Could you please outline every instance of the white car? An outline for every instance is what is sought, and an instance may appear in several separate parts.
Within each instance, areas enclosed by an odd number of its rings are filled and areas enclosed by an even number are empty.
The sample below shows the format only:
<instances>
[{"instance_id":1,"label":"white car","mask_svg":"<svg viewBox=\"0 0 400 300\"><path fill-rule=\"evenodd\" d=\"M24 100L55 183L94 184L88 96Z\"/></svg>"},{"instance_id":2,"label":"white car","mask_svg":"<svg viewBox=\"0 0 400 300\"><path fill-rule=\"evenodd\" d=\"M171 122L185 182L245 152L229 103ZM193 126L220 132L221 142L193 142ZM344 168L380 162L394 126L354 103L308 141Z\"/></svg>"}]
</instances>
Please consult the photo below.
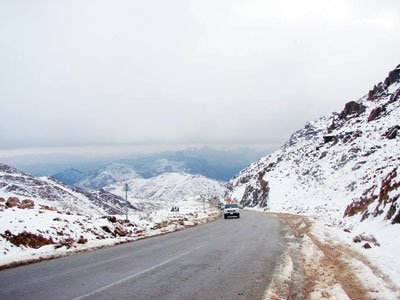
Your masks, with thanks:
<instances>
[{"instance_id":1,"label":"white car","mask_svg":"<svg viewBox=\"0 0 400 300\"><path fill-rule=\"evenodd\" d=\"M231 204L226 204L224 208L224 217L226 220L228 216L237 216L235 217L240 218L239 205L235 203Z\"/></svg>"}]
</instances>

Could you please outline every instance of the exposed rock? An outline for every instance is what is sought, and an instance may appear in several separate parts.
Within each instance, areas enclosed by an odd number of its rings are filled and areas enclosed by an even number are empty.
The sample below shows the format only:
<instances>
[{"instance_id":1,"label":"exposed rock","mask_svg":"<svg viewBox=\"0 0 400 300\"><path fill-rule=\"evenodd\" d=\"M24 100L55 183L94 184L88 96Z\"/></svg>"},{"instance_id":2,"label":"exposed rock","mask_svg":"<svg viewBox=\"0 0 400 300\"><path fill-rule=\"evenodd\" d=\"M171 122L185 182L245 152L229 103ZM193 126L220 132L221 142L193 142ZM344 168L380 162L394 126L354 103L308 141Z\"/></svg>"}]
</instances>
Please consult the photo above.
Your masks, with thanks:
<instances>
[{"instance_id":1,"label":"exposed rock","mask_svg":"<svg viewBox=\"0 0 400 300\"><path fill-rule=\"evenodd\" d=\"M24 199L26 200L23 200L19 207L19 208L26 209L33 209L35 204L34 205L34 201L29 199Z\"/></svg>"},{"instance_id":2,"label":"exposed rock","mask_svg":"<svg viewBox=\"0 0 400 300\"><path fill-rule=\"evenodd\" d=\"M369 243L365 243L362 247L365 249L369 249L372 248Z\"/></svg>"},{"instance_id":3,"label":"exposed rock","mask_svg":"<svg viewBox=\"0 0 400 300\"><path fill-rule=\"evenodd\" d=\"M55 207L51 207L46 205L41 205L41 204L39 205L40 209L44 210L53 211L57 211L59 210Z\"/></svg>"},{"instance_id":4,"label":"exposed rock","mask_svg":"<svg viewBox=\"0 0 400 300\"><path fill-rule=\"evenodd\" d=\"M398 136L397 135L400 128L399 124L394 126L390 127L384 135L386 138L390 139L394 139Z\"/></svg>"},{"instance_id":5,"label":"exposed rock","mask_svg":"<svg viewBox=\"0 0 400 300\"><path fill-rule=\"evenodd\" d=\"M322 159L327 156L327 151L323 151L325 152L322 152L319 158L320 159Z\"/></svg>"},{"instance_id":6,"label":"exposed rock","mask_svg":"<svg viewBox=\"0 0 400 300\"><path fill-rule=\"evenodd\" d=\"M386 88L388 87L381 82L377 85L375 85L373 89L369 91L367 100L371 101L376 100L387 95L387 91Z\"/></svg>"},{"instance_id":7,"label":"exposed rock","mask_svg":"<svg viewBox=\"0 0 400 300\"><path fill-rule=\"evenodd\" d=\"M368 118L368 122L378 119L382 113L383 112L385 111L384 107L380 106L381 107L378 107L372 110Z\"/></svg>"},{"instance_id":8,"label":"exposed rock","mask_svg":"<svg viewBox=\"0 0 400 300\"><path fill-rule=\"evenodd\" d=\"M25 231L17 235L12 234L8 229L4 234L1 234L1 236L9 241L13 244L17 246L21 246L22 245L28 247L37 249L45 245L54 244L53 240L50 238L48 239L40 235L32 234L34 233L25 232Z\"/></svg>"},{"instance_id":9,"label":"exposed rock","mask_svg":"<svg viewBox=\"0 0 400 300\"><path fill-rule=\"evenodd\" d=\"M17 197L9 197L6 203L6 207L10 208L13 207L17 206L17 207L21 204L19 198Z\"/></svg>"},{"instance_id":10,"label":"exposed rock","mask_svg":"<svg viewBox=\"0 0 400 300\"><path fill-rule=\"evenodd\" d=\"M390 98L388 102L388 103L392 103L396 101L400 98L400 89L398 90L390 96Z\"/></svg>"},{"instance_id":11,"label":"exposed rock","mask_svg":"<svg viewBox=\"0 0 400 300\"><path fill-rule=\"evenodd\" d=\"M374 202L378 197L379 196L374 195L374 192L377 186L376 187L375 185L370 188L363 192L363 193L362 197L358 200L353 202L347 206L344 213L344 217L350 217L355 215L356 214L365 212L370 204Z\"/></svg>"},{"instance_id":12,"label":"exposed rock","mask_svg":"<svg viewBox=\"0 0 400 300\"><path fill-rule=\"evenodd\" d=\"M392 224L398 223L397 217L400 213L400 206L398 206L397 201L400 197L400 193L392 193L400 188L400 181L396 181L397 175L397 168L395 168L382 180L378 195L375 194L376 184L364 192L362 197L359 200L355 201L348 205L344 213L345 218L361 213L362 215L361 222L370 216L376 217L383 214L385 206L390 206L384 218L386 220L391 220ZM369 208L373 203L376 204L374 208Z\"/></svg>"},{"instance_id":13,"label":"exposed rock","mask_svg":"<svg viewBox=\"0 0 400 300\"><path fill-rule=\"evenodd\" d=\"M85 244L89 241L85 238L84 238L81 236L77 241L78 244Z\"/></svg>"},{"instance_id":14,"label":"exposed rock","mask_svg":"<svg viewBox=\"0 0 400 300\"><path fill-rule=\"evenodd\" d=\"M0 198L0 202L5 202L5 198L1 197Z\"/></svg>"},{"instance_id":15,"label":"exposed rock","mask_svg":"<svg viewBox=\"0 0 400 300\"><path fill-rule=\"evenodd\" d=\"M323 136L324 143L329 143L329 142L337 140L337 137L332 135L325 135L327 136Z\"/></svg>"},{"instance_id":16,"label":"exposed rock","mask_svg":"<svg viewBox=\"0 0 400 300\"><path fill-rule=\"evenodd\" d=\"M114 234L117 236L126 236L128 233L120 223L115 223L114 228Z\"/></svg>"},{"instance_id":17,"label":"exposed rock","mask_svg":"<svg viewBox=\"0 0 400 300\"><path fill-rule=\"evenodd\" d=\"M400 69L397 68L389 72L388 77L385 79L384 84L387 86L389 86L394 83L400 80Z\"/></svg>"},{"instance_id":18,"label":"exposed rock","mask_svg":"<svg viewBox=\"0 0 400 300\"><path fill-rule=\"evenodd\" d=\"M391 223L394 224L400 224L400 209L399 209L397 214L393 219Z\"/></svg>"},{"instance_id":19,"label":"exposed rock","mask_svg":"<svg viewBox=\"0 0 400 300\"><path fill-rule=\"evenodd\" d=\"M104 218L106 218L109 222L113 223L117 222L117 218L114 216L104 216Z\"/></svg>"},{"instance_id":20,"label":"exposed rock","mask_svg":"<svg viewBox=\"0 0 400 300\"><path fill-rule=\"evenodd\" d=\"M246 186L246 189L244 193L243 198L241 202L243 205L252 207L258 204L261 207L267 207L268 203L267 204L269 193L269 189L268 182L263 179L264 176L266 171L263 171L259 173L258 172L257 177L256 186Z\"/></svg>"},{"instance_id":21,"label":"exposed rock","mask_svg":"<svg viewBox=\"0 0 400 300\"><path fill-rule=\"evenodd\" d=\"M112 234L112 232L110 228L108 226L104 225L105 226L101 226L101 229L108 233Z\"/></svg>"},{"instance_id":22,"label":"exposed rock","mask_svg":"<svg viewBox=\"0 0 400 300\"><path fill-rule=\"evenodd\" d=\"M365 106L361 104L354 101L349 101L351 102L346 103L344 108L340 114L341 117L346 117L352 115L358 115L364 112L365 112L366 108Z\"/></svg>"},{"instance_id":23,"label":"exposed rock","mask_svg":"<svg viewBox=\"0 0 400 300\"><path fill-rule=\"evenodd\" d=\"M69 237L68 237L64 239L59 243L58 247L60 247L64 246L68 249L72 247L74 243L75 242L73 238Z\"/></svg>"}]
</instances>

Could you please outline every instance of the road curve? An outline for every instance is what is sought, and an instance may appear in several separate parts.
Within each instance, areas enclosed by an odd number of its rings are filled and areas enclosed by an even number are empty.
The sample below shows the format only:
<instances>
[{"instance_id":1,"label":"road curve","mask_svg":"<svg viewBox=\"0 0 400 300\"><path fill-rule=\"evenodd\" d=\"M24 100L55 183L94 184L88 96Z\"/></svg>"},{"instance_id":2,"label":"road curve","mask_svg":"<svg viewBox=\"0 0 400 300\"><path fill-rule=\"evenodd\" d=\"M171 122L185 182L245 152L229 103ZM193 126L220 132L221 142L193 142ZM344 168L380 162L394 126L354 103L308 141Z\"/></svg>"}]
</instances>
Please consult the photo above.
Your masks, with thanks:
<instances>
[{"instance_id":1,"label":"road curve","mask_svg":"<svg viewBox=\"0 0 400 300\"><path fill-rule=\"evenodd\" d=\"M278 221L259 212L242 211L240 219L220 219L207 224L170 234L94 251L1 271L0 276L0 299L151 299L260 299L270 282L275 266L276 260L284 249L281 245L283 235Z\"/></svg>"}]
</instances>

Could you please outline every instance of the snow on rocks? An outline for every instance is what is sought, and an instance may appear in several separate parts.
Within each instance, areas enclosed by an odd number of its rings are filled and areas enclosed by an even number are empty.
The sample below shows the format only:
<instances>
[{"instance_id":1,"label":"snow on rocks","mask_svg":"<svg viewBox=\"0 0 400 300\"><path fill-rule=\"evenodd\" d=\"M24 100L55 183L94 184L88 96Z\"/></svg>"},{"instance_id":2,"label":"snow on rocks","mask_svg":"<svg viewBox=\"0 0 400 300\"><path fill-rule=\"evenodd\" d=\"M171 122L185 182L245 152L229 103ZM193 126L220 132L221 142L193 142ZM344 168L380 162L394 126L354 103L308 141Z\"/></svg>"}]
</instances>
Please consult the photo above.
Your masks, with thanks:
<instances>
[{"instance_id":1,"label":"snow on rocks","mask_svg":"<svg viewBox=\"0 0 400 300\"><path fill-rule=\"evenodd\" d=\"M96 172L91 173L85 178L74 184L82 188L95 189L99 189L116 182L126 181L135 178L142 178L130 165L118 163L114 163L108 165L104 168Z\"/></svg>"},{"instance_id":2,"label":"snow on rocks","mask_svg":"<svg viewBox=\"0 0 400 300\"><path fill-rule=\"evenodd\" d=\"M51 207L39 200L35 200L33 205L28 208L20 205L4 206L0 213L0 268L7 267L38 260L66 255L70 253L132 241L146 237L168 233L211 221L219 216L219 211L208 204L204 210L201 202L195 200L183 202L179 212L171 212L169 208L151 212L135 212L129 215L129 222L125 221L125 215L88 215L72 213L61 208ZM13 196L13 203L21 203L17 197Z\"/></svg>"},{"instance_id":3,"label":"snow on rocks","mask_svg":"<svg viewBox=\"0 0 400 300\"><path fill-rule=\"evenodd\" d=\"M179 202L189 201L200 196L208 199L213 197L222 195L226 187L225 182L223 182L207 178L201 175L193 175L185 173L165 173L155 177L146 179L142 178L137 178L126 181L131 189L128 192L128 199L134 207L146 210L154 210L162 208L166 208L175 205ZM126 182L118 182L105 187L105 190L118 196L125 197L125 192L122 191L121 186Z\"/></svg>"},{"instance_id":4,"label":"snow on rocks","mask_svg":"<svg viewBox=\"0 0 400 300\"><path fill-rule=\"evenodd\" d=\"M7 197L7 195L37 200L40 200L42 205L55 206L62 208L65 211L90 215L105 214L117 214L122 213L125 206L125 201L123 198L107 192L104 190L93 191L95 190L85 190L75 187L68 186L52 178L46 177L38 177L30 175L10 166L0 163L0 195ZM129 204L129 208L133 210L136 208Z\"/></svg>"},{"instance_id":5,"label":"snow on rocks","mask_svg":"<svg viewBox=\"0 0 400 300\"><path fill-rule=\"evenodd\" d=\"M385 80L377 85L365 96L356 101L351 101L346 104L341 112L328 115L307 123L304 128L294 133L289 140L277 151L262 158L237 174L227 185L226 196L237 200L246 206L264 210L310 216L323 221L330 226L339 230L347 242L377 265L382 271L396 282L400 282L400 260L394 258L400 246L399 234L400 230L400 208L399 204L400 192L400 137L398 133L400 126L400 65L390 72Z\"/></svg>"}]
</instances>

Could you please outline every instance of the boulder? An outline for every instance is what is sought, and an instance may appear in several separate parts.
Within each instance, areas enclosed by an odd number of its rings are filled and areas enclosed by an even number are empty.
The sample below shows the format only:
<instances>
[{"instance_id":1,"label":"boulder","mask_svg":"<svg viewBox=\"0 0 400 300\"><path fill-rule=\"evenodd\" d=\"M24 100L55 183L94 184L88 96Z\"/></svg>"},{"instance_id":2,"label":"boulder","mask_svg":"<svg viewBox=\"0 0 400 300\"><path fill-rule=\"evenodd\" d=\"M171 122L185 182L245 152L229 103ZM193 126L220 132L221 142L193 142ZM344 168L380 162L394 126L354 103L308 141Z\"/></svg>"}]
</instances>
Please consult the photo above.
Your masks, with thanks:
<instances>
[{"instance_id":1,"label":"boulder","mask_svg":"<svg viewBox=\"0 0 400 300\"><path fill-rule=\"evenodd\" d=\"M6 203L6 207L10 208L12 207L19 206L21 204L19 198L17 197L9 197Z\"/></svg>"},{"instance_id":2,"label":"boulder","mask_svg":"<svg viewBox=\"0 0 400 300\"><path fill-rule=\"evenodd\" d=\"M82 236L78 239L77 243L80 244L85 244L89 241L87 239Z\"/></svg>"},{"instance_id":3,"label":"boulder","mask_svg":"<svg viewBox=\"0 0 400 300\"><path fill-rule=\"evenodd\" d=\"M33 209L35 204L34 205L34 201L29 199L24 199L26 200L23 200L19 207L19 208L26 209Z\"/></svg>"},{"instance_id":4,"label":"boulder","mask_svg":"<svg viewBox=\"0 0 400 300\"><path fill-rule=\"evenodd\" d=\"M399 81L400 79L400 69L395 69L391 71L390 71L387 78L386 78L384 82L386 86L389 86L397 81Z\"/></svg>"},{"instance_id":5,"label":"boulder","mask_svg":"<svg viewBox=\"0 0 400 300\"><path fill-rule=\"evenodd\" d=\"M368 118L368 122L370 122L379 118L382 113L383 111L384 113L384 108L380 106L381 107L378 107L372 110Z\"/></svg>"},{"instance_id":6,"label":"boulder","mask_svg":"<svg viewBox=\"0 0 400 300\"><path fill-rule=\"evenodd\" d=\"M127 232L124 227L119 223L115 223L114 232L115 235L118 236L125 236L128 234L128 230Z\"/></svg>"},{"instance_id":7,"label":"boulder","mask_svg":"<svg viewBox=\"0 0 400 300\"><path fill-rule=\"evenodd\" d=\"M370 244L369 243L365 243L362 247L365 249L369 249L372 248Z\"/></svg>"},{"instance_id":8,"label":"boulder","mask_svg":"<svg viewBox=\"0 0 400 300\"><path fill-rule=\"evenodd\" d=\"M390 139L395 139L397 136L398 132L400 128L399 124L391 127L386 131L387 132L383 135L387 138Z\"/></svg>"},{"instance_id":9,"label":"boulder","mask_svg":"<svg viewBox=\"0 0 400 300\"><path fill-rule=\"evenodd\" d=\"M332 135L325 135L327 136L323 136L324 143L328 143L332 141L337 140L337 137Z\"/></svg>"},{"instance_id":10,"label":"boulder","mask_svg":"<svg viewBox=\"0 0 400 300\"><path fill-rule=\"evenodd\" d=\"M352 115L358 115L364 112L365 112L366 108L365 106L361 104L354 101L349 101L351 102L346 103L344 108L340 114L341 117L346 117Z\"/></svg>"},{"instance_id":11,"label":"boulder","mask_svg":"<svg viewBox=\"0 0 400 300\"><path fill-rule=\"evenodd\" d=\"M111 234L112 233L111 229L107 226L106 225L104 226L99 227L106 232Z\"/></svg>"}]
</instances>

